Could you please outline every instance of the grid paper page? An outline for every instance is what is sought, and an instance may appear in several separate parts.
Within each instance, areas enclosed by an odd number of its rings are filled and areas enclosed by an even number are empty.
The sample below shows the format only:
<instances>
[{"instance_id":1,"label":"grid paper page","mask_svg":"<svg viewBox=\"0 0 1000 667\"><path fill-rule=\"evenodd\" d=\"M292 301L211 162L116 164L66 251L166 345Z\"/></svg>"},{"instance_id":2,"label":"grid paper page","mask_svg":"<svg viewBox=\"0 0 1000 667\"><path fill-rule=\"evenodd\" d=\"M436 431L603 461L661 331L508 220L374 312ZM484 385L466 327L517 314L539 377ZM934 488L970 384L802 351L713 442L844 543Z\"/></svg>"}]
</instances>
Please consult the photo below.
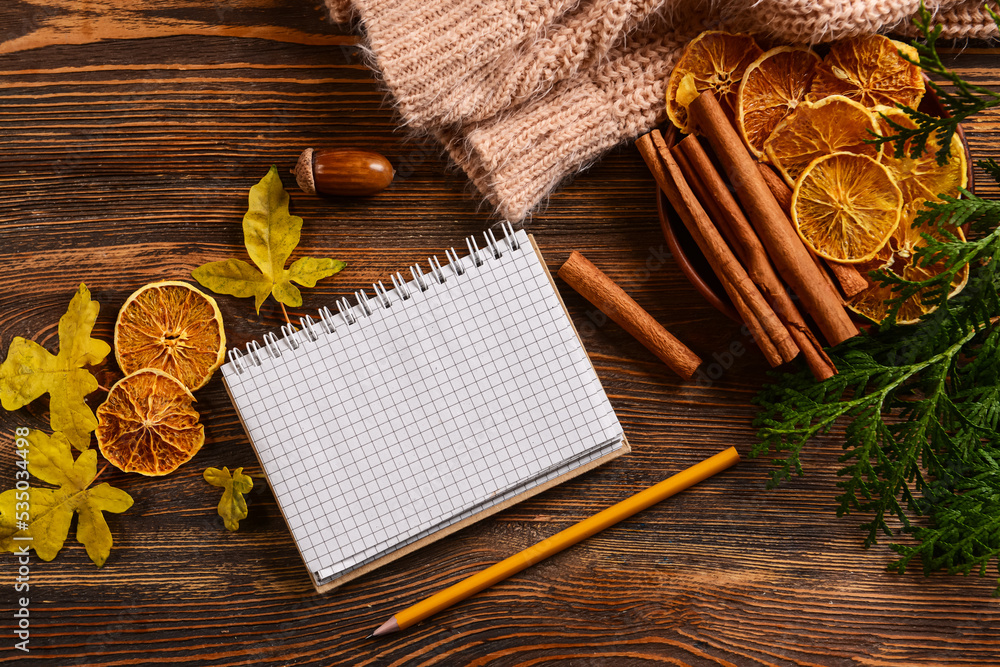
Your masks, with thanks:
<instances>
[{"instance_id":1,"label":"grid paper page","mask_svg":"<svg viewBox=\"0 0 1000 667\"><path fill-rule=\"evenodd\" d=\"M295 351L282 342L257 355L261 364L240 371L231 363L223 367L224 377L306 564L319 580L346 572L604 453L622 434L617 418L525 233L520 231L517 251L501 243L502 258L488 257L479 267L467 257L461 260L462 276L444 266L444 283L429 278L426 292L414 281L407 284L408 300L395 289L387 293L391 307L375 306L369 315L355 305L356 323L337 318L336 332L319 331L317 341L302 340Z\"/></svg>"},{"instance_id":2,"label":"grid paper page","mask_svg":"<svg viewBox=\"0 0 1000 667\"><path fill-rule=\"evenodd\" d=\"M535 480L531 480L529 485L510 489L502 494L498 494L477 506L468 508L460 514L442 520L439 524L431 526L401 541L392 550L399 549L472 516L482 511L511 499L528 489L545 483L575 469L585 465L617 450L623 446L620 439L608 443L597 449L588 452L581 457L564 463L559 467L545 473ZM315 574L320 582L339 576L350 570L359 568L381 557L385 552L379 552L359 561L353 567L340 570L326 569Z\"/></svg>"}]
</instances>

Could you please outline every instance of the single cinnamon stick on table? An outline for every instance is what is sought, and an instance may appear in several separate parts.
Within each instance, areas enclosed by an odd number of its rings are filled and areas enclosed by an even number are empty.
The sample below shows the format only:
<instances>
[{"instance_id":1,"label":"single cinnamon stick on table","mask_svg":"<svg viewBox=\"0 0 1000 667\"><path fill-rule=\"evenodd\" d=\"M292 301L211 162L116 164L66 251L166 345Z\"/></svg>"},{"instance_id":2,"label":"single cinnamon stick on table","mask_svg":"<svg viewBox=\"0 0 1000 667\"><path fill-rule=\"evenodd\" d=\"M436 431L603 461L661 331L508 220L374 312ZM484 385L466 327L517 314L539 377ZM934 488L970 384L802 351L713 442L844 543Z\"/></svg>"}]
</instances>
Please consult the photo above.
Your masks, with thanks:
<instances>
[{"instance_id":1,"label":"single cinnamon stick on table","mask_svg":"<svg viewBox=\"0 0 1000 667\"><path fill-rule=\"evenodd\" d=\"M702 362L700 358L665 329L615 283L581 254L574 251L556 274L610 318L621 326L685 380L690 379Z\"/></svg>"},{"instance_id":2,"label":"single cinnamon stick on table","mask_svg":"<svg viewBox=\"0 0 1000 667\"><path fill-rule=\"evenodd\" d=\"M856 267L824 259L822 263L831 270L846 298L852 297L869 287L869 283ZM762 163L758 163L761 174L775 198L787 214L791 216L792 191L787 184L773 169Z\"/></svg>"},{"instance_id":3,"label":"single cinnamon stick on table","mask_svg":"<svg viewBox=\"0 0 1000 667\"><path fill-rule=\"evenodd\" d=\"M711 92L706 90L693 101L688 109L697 126L708 140L726 171L742 205L780 274L798 296L830 344L835 345L857 334L858 330L848 315L837 292L824 278L813 260L810 252L792 228L791 223L764 181L755 158L750 154Z\"/></svg>"},{"instance_id":4,"label":"single cinnamon stick on table","mask_svg":"<svg viewBox=\"0 0 1000 667\"><path fill-rule=\"evenodd\" d=\"M664 145L660 144L664 150L658 152L653 145L653 154L646 162L653 162L662 172L657 180L666 195L717 275L744 321L755 335L756 340L772 365L779 365L794 358L800 352L788 331L768 304L726 244L686 182L676 162ZM640 145L640 152L648 152L648 145ZM655 129L652 135L652 142L658 141ZM754 320L759 323L760 331L755 331ZM770 352L769 347L773 347L778 356Z\"/></svg>"},{"instance_id":5,"label":"single cinnamon stick on table","mask_svg":"<svg viewBox=\"0 0 1000 667\"><path fill-rule=\"evenodd\" d=\"M685 161L677 160L683 171L690 170L685 175L701 201L707 204L713 218L739 256L747 272L789 331L816 379L822 381L836 373L836 369L807 325L770 262L763 245L696 136L689 135L671 150L676 157L683 156Z\"/></svg>"}]
</instances>

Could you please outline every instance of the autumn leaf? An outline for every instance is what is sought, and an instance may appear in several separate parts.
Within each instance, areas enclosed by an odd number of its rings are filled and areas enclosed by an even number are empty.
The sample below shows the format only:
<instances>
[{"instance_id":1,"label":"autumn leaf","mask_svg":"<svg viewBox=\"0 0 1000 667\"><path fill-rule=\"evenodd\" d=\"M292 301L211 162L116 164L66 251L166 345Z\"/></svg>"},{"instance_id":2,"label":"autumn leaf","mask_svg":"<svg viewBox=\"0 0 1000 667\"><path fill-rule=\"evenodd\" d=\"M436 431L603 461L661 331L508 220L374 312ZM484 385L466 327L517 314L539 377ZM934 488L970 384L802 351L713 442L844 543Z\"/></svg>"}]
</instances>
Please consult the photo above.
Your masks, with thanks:
<instances>
[{"instance_id":1,"label":"autumn leaf","mask_svg":"<svg viewBox=\"0 0 1000 667\"><path fill-rule=\"evenodd\" d=\"M97 426L96 416L85 400L85 396L99 388L97 380L84 366L101 363L111 350L108 344L90 336L99 313L99 303L90 299L90 291L82 283L59 322L59 352L54 356L36 342L18 337L14 338L8 350L7 358L0 366L0 403L5 410L16 410L48 392L50 396L50 424L53 430L62 432L76 449L85 450L90 446L91 433Z\"/></svg>"},{"instance_id":2,"label":"autumn leaf","mask_svg":"<svg viewBox=\"0 0 1000 667\"><path fill-rule=\"evenodd\" d=\"M317 281L341 271L347 264L339 260L304 257L297 260L286 270L284 265L299 242L303 219L288 213L289 197L283 187L276 167L272 166L266 176L250 189L248 210L243 219L244 242L250 257L257 268L240 259L231 259L204 264L193 271L192 276L203 286L217 293L227 294L242 298L253 296L257 313L269 294L282 304L293 307L302 306L301 292L293 283L313 288Z\"/></svg>"},{"instance_id":3,"label":"autumn leaf","mask_svg":"<svg viewBox=\"0 0 1000 667\"><path fill-rule=\"evenodd\" d=\"M112 535L103 515L104 511L120 513L132 506L133 500L127 493L106 483L90 488L96 476L97 453L95 449L86 450L74 461L71 447L65 435L57 431L50 436L34 429L27 438L27 471L39 480L57 488L40 487L30 484L28 489L13 489L0 493L0 548L14 552L25 546L34 548L39 558L49 562L58 554L67 538L74 513L78 514L76 539L85 546L88 556L99 567L105 563L112 545Z\"/></svg>"},{"instance_id":4,"label":"autumn leaf","mask_svg":"<svg viewBox=\"0 0 1000 667\"><path fill-rule=\"evenodd\" d=\"M251 477L242 473L243 468L236 468L231 475L226 466L221 470L210 467L204 471L203 476L206 482L214 486L224 488L224 493L218 505L218 515L223 518L227 530L236 531L239 527L239 521L246 518L248 514L246 502L243 494L247 493L253 488L253 481Z\"/></svg>"}]
</instances>

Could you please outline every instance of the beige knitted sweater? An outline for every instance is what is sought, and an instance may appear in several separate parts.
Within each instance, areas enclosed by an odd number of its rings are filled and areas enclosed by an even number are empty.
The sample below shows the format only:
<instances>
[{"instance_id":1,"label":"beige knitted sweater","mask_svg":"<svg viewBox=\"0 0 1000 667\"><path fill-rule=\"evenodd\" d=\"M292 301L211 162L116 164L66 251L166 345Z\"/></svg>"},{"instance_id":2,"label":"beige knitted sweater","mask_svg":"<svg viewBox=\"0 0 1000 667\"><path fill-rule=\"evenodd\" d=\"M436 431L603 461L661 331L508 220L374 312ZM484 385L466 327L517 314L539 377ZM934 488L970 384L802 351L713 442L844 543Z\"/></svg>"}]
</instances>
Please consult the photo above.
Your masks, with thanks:
<instances>
[{"instance_id":1,"label":"beige knitted sweater","mask_svg":"<svg viewBox=\"0 0 1000 667\"><path fill-rule=\"evenodd\" d=\"M674 62L688 39L708 27L755 32L786 42L817 42L884 30L907 31L920 0L523 0L326 0L333 21L359 20L376 65L407 127L437 138L504 219L521 221L560 183L583 169L616 144L638 136L663 120L665 84ZM983 8L983 0L926 0L949 38L994 38L996 27Z\"/></svg>"}]
</instances>

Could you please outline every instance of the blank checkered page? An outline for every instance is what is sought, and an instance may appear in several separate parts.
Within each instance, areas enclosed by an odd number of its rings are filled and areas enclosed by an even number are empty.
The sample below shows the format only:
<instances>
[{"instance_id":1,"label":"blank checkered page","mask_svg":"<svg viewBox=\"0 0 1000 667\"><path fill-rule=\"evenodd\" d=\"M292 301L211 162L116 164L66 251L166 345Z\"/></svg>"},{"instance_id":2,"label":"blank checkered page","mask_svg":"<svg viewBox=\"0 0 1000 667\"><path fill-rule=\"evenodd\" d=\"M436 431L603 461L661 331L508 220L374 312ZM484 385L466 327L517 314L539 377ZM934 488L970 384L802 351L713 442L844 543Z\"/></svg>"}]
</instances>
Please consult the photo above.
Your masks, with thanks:
<instances>
[{"instance_id":1,"label":"blank checkered page","mask_svg":"<svg viewBox=\"0 0 1000 667\"><path fill-rule=\"evenodd\" d=\"M446 265L354 305L280 338L274 336L223 366L224 379L303 558L318 583L332 579L622 446L622 429L540 259L522 230L480 251Z\"/></svg>"}]
</instances>

